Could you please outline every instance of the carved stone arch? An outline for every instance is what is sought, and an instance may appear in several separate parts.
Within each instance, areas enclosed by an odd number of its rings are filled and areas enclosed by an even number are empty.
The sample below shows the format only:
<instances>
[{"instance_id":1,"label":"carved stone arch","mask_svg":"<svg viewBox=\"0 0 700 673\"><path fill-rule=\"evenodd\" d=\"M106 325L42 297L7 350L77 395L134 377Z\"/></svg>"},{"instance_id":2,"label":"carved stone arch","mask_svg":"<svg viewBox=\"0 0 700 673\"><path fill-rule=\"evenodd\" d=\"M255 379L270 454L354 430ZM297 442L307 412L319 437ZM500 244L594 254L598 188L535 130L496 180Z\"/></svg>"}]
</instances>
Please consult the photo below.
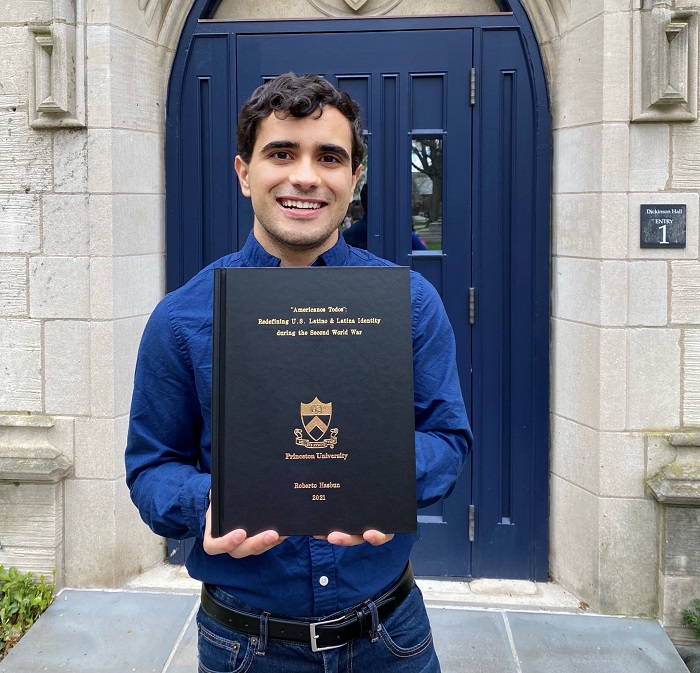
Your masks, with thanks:
<instances>
[{"instance_id":1,"label":"carved stone arch","mask_svg":"<svg viewBox=\"0 0 700 673\"><path fill-rule=\"evenodd\" d=\"M132 0L144 14L147 22L158 21L158 43L173 51L175 50L187 18L196 3L202 4L200 0ZM540 45L545 45L557 41L566 25L570 12L571 0L510 0L521 3L531 22ZM207 2L211 6L216 2Z\"/></svg>"}]
</instances>

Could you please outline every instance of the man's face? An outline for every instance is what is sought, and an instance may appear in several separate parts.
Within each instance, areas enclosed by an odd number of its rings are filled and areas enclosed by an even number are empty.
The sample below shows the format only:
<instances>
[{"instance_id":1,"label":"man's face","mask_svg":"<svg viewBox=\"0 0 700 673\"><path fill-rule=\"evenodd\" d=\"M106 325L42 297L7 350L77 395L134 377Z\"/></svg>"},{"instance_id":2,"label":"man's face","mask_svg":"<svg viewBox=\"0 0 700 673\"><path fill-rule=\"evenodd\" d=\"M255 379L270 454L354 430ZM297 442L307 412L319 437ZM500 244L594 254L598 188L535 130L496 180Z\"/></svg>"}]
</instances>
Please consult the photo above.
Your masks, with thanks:
<instances>
[{"instance_id":1,"label":"man's face","mask_svg":"<svg viewBox=\"0 0 700 673\"><path fill-rule=\"evenodd\" d=\"M351 132L348 120L334 107L326 107L322 114L299 118L289 117L281 119L272 114L258 123L257 136L250 162L246 163L238 155L234 161L243 194L251 199L254 212L254 233L260 244L270 252L285 259L285 254L313 253L320 254L334 245L338 236L338 228L353 197L355 185L361 173L361 166L353 173L351 166Z\"/></svg>"}]
</instances>

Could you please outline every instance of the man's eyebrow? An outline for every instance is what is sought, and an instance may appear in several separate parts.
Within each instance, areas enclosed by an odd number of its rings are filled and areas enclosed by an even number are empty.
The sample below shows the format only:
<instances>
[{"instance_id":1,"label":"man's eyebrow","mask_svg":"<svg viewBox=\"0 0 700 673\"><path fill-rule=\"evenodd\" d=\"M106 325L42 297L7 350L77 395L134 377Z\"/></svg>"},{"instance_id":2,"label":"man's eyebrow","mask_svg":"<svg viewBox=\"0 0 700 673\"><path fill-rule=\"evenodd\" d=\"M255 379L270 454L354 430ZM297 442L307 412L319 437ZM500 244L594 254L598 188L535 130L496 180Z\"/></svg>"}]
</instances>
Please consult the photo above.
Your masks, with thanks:
<instances>
[{"instance_id":1,"label":"man's eyebrow","mask_svg":"<svg viewBox=\"0 0 700 673\"><path fill-rule=\"evenodd\" d=\"M322 144L318 146L319 151L324 152L331 152L339 155L348 160L350 159L350 156L346 150L341 146L334 144Z\"/></svg>"},{"instance_id":2,"label":"man's eyebrow","mask_svg":"<svg viewBox=\"0 0 700 673\"><path fill-rule=\"evenodd\" d=\"M300 145L296 142L289 140L278 140L276 141L272 141L268 143L262 148L261 147L260 153L264 153L270 150L277 149L298 149Z\"/></svg>"}]
</instances>

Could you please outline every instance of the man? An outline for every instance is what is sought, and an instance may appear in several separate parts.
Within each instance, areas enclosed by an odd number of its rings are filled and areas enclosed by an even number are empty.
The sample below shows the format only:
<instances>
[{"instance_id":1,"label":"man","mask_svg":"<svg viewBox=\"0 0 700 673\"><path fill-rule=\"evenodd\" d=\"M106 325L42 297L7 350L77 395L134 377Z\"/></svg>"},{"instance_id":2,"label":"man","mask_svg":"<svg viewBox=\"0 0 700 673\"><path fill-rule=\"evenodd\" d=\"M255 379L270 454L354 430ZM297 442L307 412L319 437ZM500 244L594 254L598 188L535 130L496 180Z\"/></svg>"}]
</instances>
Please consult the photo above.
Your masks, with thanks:
<instances>
[{"instance_id":1,"label":"man","mask_svg":"<svg viewBox=\"0 0 700 673\"><path fill-rule=\"evenodd\" d=\"M126 454L127 484L144 520L160 536L197 539L186 564L190 575L204 583L198 620L200 671L277 671L287 673L322 671L389 672L440 671L423 602L407 561L415 535L397 535L371 530L357 536L335 531L324 538L280 536L272 529L250 537L241 529L213 539L210 525L212 297L213 267L334 265L373 266L390 264L366 252L348 246L338 232L361 171L363 147L358 104L319 77L286 74L259 87L244 106L239 118L235 167L243 194L253 200L253 230L242 251L223 257L157 305L144 332L138 358ZM415 392L417 492L419 506L436 502L452 490L472 441L456 373L453 335L436 291L419 274L411 274L411 289Z\"/></svg>"}]
</instances>

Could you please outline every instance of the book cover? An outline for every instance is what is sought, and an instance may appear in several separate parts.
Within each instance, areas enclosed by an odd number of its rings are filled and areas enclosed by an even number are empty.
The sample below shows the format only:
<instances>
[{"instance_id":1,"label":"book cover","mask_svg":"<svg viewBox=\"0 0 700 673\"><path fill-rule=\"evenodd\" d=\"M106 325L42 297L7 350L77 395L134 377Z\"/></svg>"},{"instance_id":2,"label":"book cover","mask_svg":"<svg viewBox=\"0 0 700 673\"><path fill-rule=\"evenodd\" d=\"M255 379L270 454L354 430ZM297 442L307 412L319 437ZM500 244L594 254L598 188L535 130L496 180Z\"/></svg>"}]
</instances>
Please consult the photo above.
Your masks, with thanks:
<instances>
[{"instance_id":1,"label":"book cover","mask_svg":"<svg viewBox=\"0 0 700 673\"><path fill-rule=\"evenodd\" d=\"M240 527L251 535L272 528L282 535L324 535L334 531L358 534L372 528L388 533L416 531L415 458L412 346L409 271L407 267L306 267L302 268L224 268L215 270L212 415L212 527L215 537Z\"/></svg>"}]
</instances>

